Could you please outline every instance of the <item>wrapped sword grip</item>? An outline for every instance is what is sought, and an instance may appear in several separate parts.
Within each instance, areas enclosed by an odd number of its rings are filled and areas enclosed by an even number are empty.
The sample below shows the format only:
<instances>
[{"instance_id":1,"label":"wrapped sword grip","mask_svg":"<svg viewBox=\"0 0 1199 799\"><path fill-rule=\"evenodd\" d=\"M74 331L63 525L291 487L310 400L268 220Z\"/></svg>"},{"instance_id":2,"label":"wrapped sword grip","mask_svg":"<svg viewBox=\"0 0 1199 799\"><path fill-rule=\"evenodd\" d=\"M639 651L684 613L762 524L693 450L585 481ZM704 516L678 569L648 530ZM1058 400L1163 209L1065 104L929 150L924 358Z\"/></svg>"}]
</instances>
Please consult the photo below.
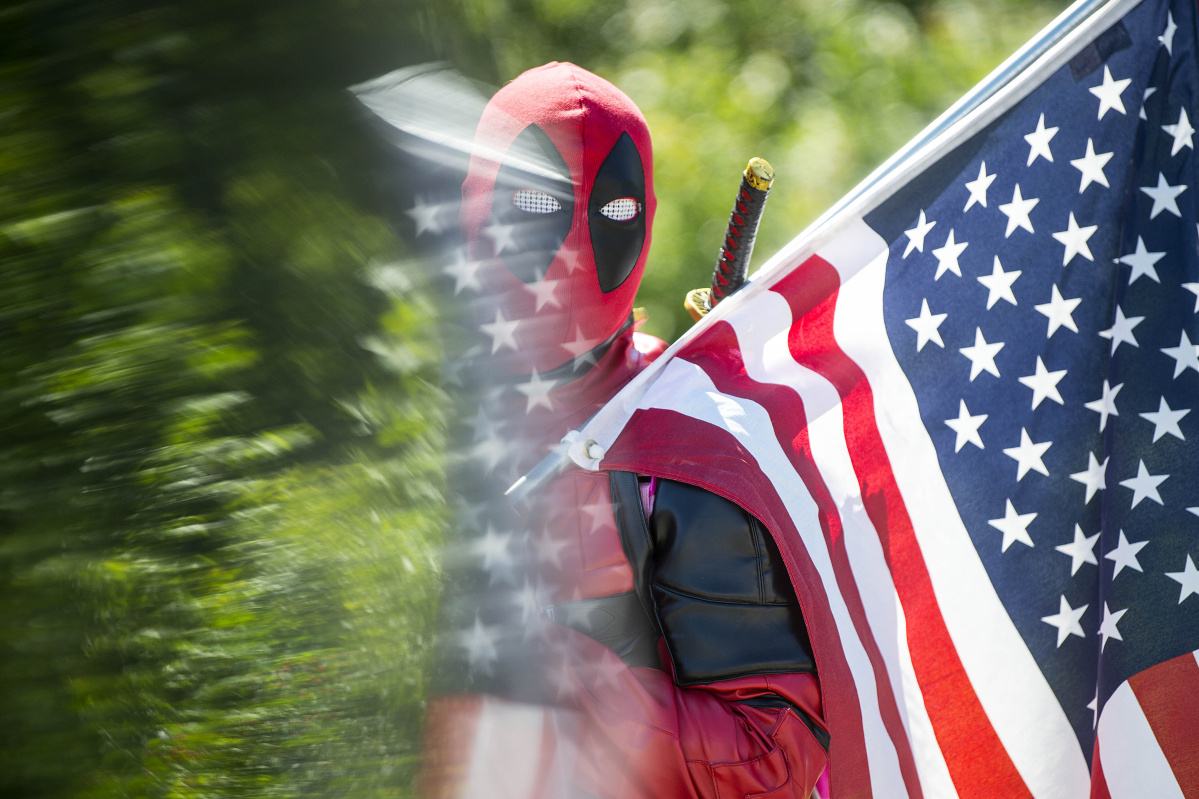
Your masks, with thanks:
<instances>
[{"instance_id":1,"label":"wrapped sword grip","mask_svg":"<svg viewBox=\"0 0 1199 799\"><path fill-rule=\"evenodd\" d=\"M749 163L742 177L713 275L708 303L711 308L739 288L745 281L758 227L774 175L773 169L764 159L754 158Z\"/></svg>"}]
</instances>

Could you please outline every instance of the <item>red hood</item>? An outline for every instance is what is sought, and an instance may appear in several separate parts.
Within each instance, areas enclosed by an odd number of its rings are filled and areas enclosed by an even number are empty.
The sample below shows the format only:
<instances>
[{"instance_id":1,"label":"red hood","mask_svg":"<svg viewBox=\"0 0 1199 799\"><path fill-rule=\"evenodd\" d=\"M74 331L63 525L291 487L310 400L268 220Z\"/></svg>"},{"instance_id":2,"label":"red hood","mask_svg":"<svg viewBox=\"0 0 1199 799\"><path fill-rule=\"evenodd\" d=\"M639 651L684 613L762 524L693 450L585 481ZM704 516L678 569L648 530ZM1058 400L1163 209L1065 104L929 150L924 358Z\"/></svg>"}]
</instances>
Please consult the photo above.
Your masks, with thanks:
<instances>
[{"instance_id":1,"label":"red hood","mask_svg":"<svg viewBox=\"0 0 1199 799\"><path fill-rule=\"evenodd\" d=\"M462 219L468 246L468 257L483 262L484 301L478 319L490 336L488 325L518 322L510 336L492 337L490 350L503 370L516 374L544 373L560 367L615 335L628 319L647 258L656 202L653 191L651 142L645 119L631 100L612 84L573 64L555 62L527 71L496 93L483 113L475 139L476 148L463 189ZM525 226L514 195L539 190L558 197L558 216L531 214ZM596 211L612 194L633 196L643 190L639 219L612 221ZM555 187L537 182L537 169L562 176ZM524 189L519 168L535 161L530 189ZM643 181L643 187L628 188L631 177ZM644 238L625 232L640 225ZM541 149L518 146L541 141Z\"/></svg>"}]
</instances>

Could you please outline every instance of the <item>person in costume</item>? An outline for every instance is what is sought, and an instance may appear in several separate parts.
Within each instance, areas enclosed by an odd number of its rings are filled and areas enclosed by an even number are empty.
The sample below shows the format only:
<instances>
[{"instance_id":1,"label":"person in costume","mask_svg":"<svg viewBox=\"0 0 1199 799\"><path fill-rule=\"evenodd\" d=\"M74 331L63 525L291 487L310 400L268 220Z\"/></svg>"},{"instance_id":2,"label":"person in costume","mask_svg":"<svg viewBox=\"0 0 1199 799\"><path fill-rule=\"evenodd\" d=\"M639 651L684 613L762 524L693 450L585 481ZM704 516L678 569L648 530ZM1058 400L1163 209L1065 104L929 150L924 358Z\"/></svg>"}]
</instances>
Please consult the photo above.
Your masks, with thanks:
<instances>
[{"instance_id":1,"label":"person in costume","mask_svg":"<svg viewBox=\"0 0 1199 799\"><path fill-rule=\"evenodd\" d=\"M696 486L635 474L571 469L536 497L528 516L528 553L545 651L545 694L540 703L501 697L433 700L429 724L430 758L425 791L438 796L468 796L485 788L490 796L673 797L808 797L825 765L828 741L812 649L787 570L769 531L736 504ZM482 115L463 195L462 218L468 257L482 265L483 302L477 311L484 349L507 384L490 394L488 415L502 425L513 443L513 469L527 468L572 429L576 429L666 348L664 342L637 332L632 304L647 261L655 209L651 142L645 119L631 100L610 83L575 65L555 62L524 73L495 94Z\"/></svg>"}]
</instances>

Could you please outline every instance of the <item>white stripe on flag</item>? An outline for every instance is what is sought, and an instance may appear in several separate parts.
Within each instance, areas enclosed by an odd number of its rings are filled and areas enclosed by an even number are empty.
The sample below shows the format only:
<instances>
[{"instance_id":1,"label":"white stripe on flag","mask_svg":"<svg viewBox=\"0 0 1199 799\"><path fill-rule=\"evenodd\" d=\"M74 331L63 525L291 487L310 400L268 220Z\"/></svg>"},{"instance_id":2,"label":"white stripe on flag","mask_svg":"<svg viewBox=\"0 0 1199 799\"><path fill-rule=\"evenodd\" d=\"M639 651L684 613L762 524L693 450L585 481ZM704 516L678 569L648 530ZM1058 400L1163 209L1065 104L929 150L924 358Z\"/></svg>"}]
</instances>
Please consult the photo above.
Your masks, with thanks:
<instances>
[{"instance_id":1,"label":"white stripe on flag","mask_svg":"<svg viewBox=\"0 0 1199 799\"><path fill-rule=\"evenodd\" d=\"M875 799L907 796L894 746L883 723L877 697L877 688L869 659L856 633L848 610L840 593L819 523L817 506L777 440L768 412L755 402L721 393L702 369L677 357L665 369L637 407L671 410L729 431L752 456L783 502L821 579L854 681L862 716L867 755L870 766L872 791Z\"/></svg>"},{"instance_id":2,"label":"white stripe on flag","mask_svg":"<svg viewBox=\"0 0 1199 799\"><path fill-rule=\"evenodd\" d=\"M837 389L821 376L795 361L788 346L788 332L794 319L785 298L774 292L765 292L753 306L754 312L730 315L728 321L737 333L748 376L759 382L783 385L794 389L803 399L813 457L839 511L850 565L866 614L867 620L884 661L892 691L911 744L925 798L958 797L935 738L911 663L903 614L877 534L861 503L860 490L846 442L841 402Z\"/></svg>"},{"instance_id":3,"label":"white stripe on flag","mask_svg":"<svg viewBox=\"0 0 1199 799\"><path fill-rule=\"evenodd\" d=\"M834 336L844 352L866 373L876 401L874 413L892 469L912 522L944 621L980 702L1022 778L1036 799L1073 799L1089 794L1089 769L1070 722L997 596L959 515L939 465L936 450L923 425L916 397L888 343L883 316L883 292L887 258L886 243L860 219L819 254L842 274L842 285L835 311Z\"/></svg>"},{"instance_id":4,"label":"white stripe on flag","mask_svg":"<svg viewBox=\"0 0 1199 799\"><path fill-rule=\"evenodd\" d=\"M479 714L467 777L460 799L483 796L499 799L529 799L534 796L539 770L544 768L544 731L548 711L544 707L507 701L485 696Z\"/></svg>"},{"instance_id":5,"label":"white stripe on flag","mask_svg":"<svg viewBox=\"0 0 1199 799\"><path fill-rule=\"evenodd\" d=\"M1156 799L1183 799L1183 794L1129 683L1123 682L1104 705L1098 724L1099 757L1111 799L1140 799L1147 796Z\"/></svg>"}]
</instances>

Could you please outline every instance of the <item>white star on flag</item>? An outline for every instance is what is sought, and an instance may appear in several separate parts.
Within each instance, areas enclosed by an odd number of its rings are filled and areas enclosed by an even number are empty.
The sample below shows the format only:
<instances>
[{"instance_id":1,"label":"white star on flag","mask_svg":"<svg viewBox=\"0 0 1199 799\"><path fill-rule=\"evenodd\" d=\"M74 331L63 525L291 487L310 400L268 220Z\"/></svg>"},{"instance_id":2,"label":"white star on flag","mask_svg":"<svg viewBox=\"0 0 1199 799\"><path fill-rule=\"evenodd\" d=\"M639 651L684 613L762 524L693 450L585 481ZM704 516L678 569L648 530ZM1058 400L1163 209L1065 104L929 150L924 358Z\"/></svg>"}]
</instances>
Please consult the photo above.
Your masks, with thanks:
<instances>
[{"instance_id":1,"label":"white star on flag","mask_svg":"<svg viewBox=\"0 0 1199 799\"><path fill-rule=\"evenodd\" d=\"M1056 546L1055 550L1071 557L1071 576L1075 575L1080 567L1087 562L1097 566L1098 562L1093 550L1102 534L1098 532L1090 536L1085 536L1079 525L1075 523L1074 530L1074 537L1072 543Z\"/></svg>"},{"instance_id":2,"label":"white star on flag","mask_svg":"<svg viewBox=\"0 0 1199 799\"><path fill-rule=\"evenodd\" d=\"M1080 622L1081 617L1089 607L1087 603L1077 608L1072 608L1062 594L1060 599L1059 613L1049 616L1043 617L1042 621L1057 628L1057 644L1059 648L1070 635L1075 635L1086 638Z\"/></svg>"},{"instance_id":3,"label":"white star on flag","mask_svg":"<svg viewBox=\"0 0 1199 799\"><path fill-rule=\"evenodd\" d=\"M569 353L574 359L574 368L577 369L585 363L596 364L596 355L591 351L605 340L600 338L589 339L584 337L580 326L576 326L574 338L570 341L561 343L561 347Z\"/></svg>"},{"instance_id":4,"label":"white star on flag","mask_svg":"<svg viewBox=\"0 0 1199 799\"><path fill-rule=\"evenodd\" d=\"M1088 138L1086 155L1081 158L1071 160L1070 163L1081 172L1079 194L1083 193L1091 183L1096 183L1106 187L1111 187L1104 173L1103 168L1113 156L1112 152L1100 154L1095 153L1092 140Z\"/></svg>"},{"instance_id":5,"label":"white star on flag","mask_svg":"<svg viewBox=\"0 0 1199 799\"><path fill-rule=\"evenodd\" d=\"M514 239L515 225L494 224L483 229L485 233L492 241L495 255L498 255L510 249L516 249L516 244Z\"/></svg>"},{"instance_id":6,"label":"white star on flag","mask_svg":"<svg viewBox=\"0 0 1199 799\"><path fill-rule=\"evenodd\" d=\"M904 252L905 259L910 254L913 249L923 253L925 237L935 225L935 221L927 221L925 211L921 209L918 221L915 227L905 232L909 240Z\"/></svg>"},{"instance_id":7,"label":"white star on flag","mask_svg":"<svg viewBox=\"0 0 1199 799\"><path fill-rule=\"evenodd\" d=\"M994 256L993 271L990 275L981 275L977 277L978 281L989 290L987 306L989 311L1001 298L1016 307L1017 302L1011 287L1016 279L1022 274L1021 270L1004 271L998 256Z\"/></svg>"},{"instance_id":8,"label":"white star on flag","mask_svg":"<svg viewBox=\"0 0 1199 799\"><path fill-rule=\"evenodd\" d=\"M1159 172L1159 179L1156 187L1141 187L1139 190L1153 199L1153 205L1149 215L1151 220L1164 211L1167 211L1181 218L1181 213L1177 204L1177 197L1187 190L1187 186L1183 184L1171 186L1165 179L1163 173Z\"/></svg>"},{"instance_id":9,"label":"white star on flag","mask_svg":"<svg viewBox=\"0 0 1199 799\"><path fill-rule=\"evenodd\" d=\"M968 246L967 242L955 243L955 231L951 229L945 243L942 247L933 250L932 254L938 259L938 266L934 280L938 280L948 270L960 277L961 273L958 258Z\"/></svg>"},{"instance_id":10,"label":"white star on flag","mask_svg":"<svg viewBox=\"0 0 1199 799\"><path fill-rule=\"evenodd\" d=\"M555 570L561 569L561 553L572 544L565 536L559 538L547 529L545 534L538 539L536 551L538 563L547 564ZM573 532L566 535L573 536Z\"/></svg>"},{"instance_id":11,"label":"white star on flag","mask_svg":"<svg viewBox=\"0 0 1199 799\"><path fill-rule=\"evenodd\" d=\"M1027 527L1036 517L1037 513L1018 514L1009 498L1006 502L1004 518L989 520L988 524L1003 532L1002 552L1006 552L1013 542L1018 541L1030 547L1035 546L1027 531Z\"/></svg>"},{"instance_id":12,"label":"white star on flag","mask_svg":"<svg viewBox=\"0 0 1199 799\"><path fill-rule=\"evenodd\" d=\"M1193 313L1199 313L1199 282L1190 282L1181 284L1182 288L1196 295L1195 305Z\"/></svg>"},{"instance_id":13,"label":"white star on flag","mask_svg":"<svg viewBox=\"0 0 1199 799\"><path fill-rule=\"evenodd\" d=\"M929 341L935 342L939 347L944 348L944 344L938 329L947 317L947 314L931 314L927 299L923 299L920 316L904 320L907 325L917 332L918 336L917 345L917 351L920 352Z\"/></svg>"},{"instance_id":14,"label":"white star on flag","mask_svg":"<svg viewBox=\"0 0 1199 799\"><path fill-rule=\"evenodd\" d=\"M1131 266L1132 270L1127 284L1130 285L1141 276L1146 276L1155 282L1161 283L1155 267L1156 263L1165 256L1166 252L1149 252L1145 246L1142 237L1138 236L1135 252L1121 257L1118 262Z\"/></svg>"},{"instance_id":15,"label":"white star on flag","mask_svg":"<svg viewBox=\"0 0 1199 799\"><path fill-rule=\"evenodd\" d=\"M945 420L945 424L956 432L955 452L959 452L967 442L972 443L980 449L984 449L984 445L978 432L981 425L988 418L988 414L970 415L964 400L960 400L959 418Z\"/></svg>"},{"instance_id":16,"label":"white star on flag","mask_svg":"<svg viewBox=\"0 0 1199 799\"><path fill-rule=\"evenodd\" d=\"M1097 225L1079 227L1072 212L1070 211L1067 230L1051 234L1054 238L1065 246L1062 266L1066 266L1075 256L1080 254L1088 260L1095 261L1089 248L1088 241L1098 229Z\"/></svg>"},{"instance_id":17,"label":"white star on flag","mask_svg":"<svg viewBox=\"0 0 1199 799\"><path fill-rule=\"evenodd\" d=\"M441 205L422 198L417 198L415 206L405 211L406 215L412 219L415 225L415 233L418 237L427 232L437 236L443 230L438 218L441 209Z\"/></svg>"},{"instance_id":18,"label":"white star on flag","mask_svg":"<svg viewBox=\"0 0 1199 799\"><path fill-rule=\"evenodd\" d=\"M1112 613L1109 609L1106 600L1103 606L1104 615L1098 633L1102 636L1101 647L1102 652L1109 638L1121 641L1123 640L1117 626L1120 620L1127 611L1127 608Z\"/></svg>"},{"instance_id":19,"label":"white star on flag","mask_svg":"<svg viewBox=\"0 0 1199 799\"><path fill-rule=\"evenodd\" d=\"M1078 329L1071 315L1081 302L1081 298L1064 299L1055 283L1052 288L1050 302L1034 306L1037 311L1047 317L1048 321L1047 338L1051 338L1059 328L1064 327L1076 333Z\"/></svg>"},{"instance_id":20,"label":"white star on flag","mask_svg":"<svg viewBox=\"0 0 1199 799\"><path fill-rule=\"evenodd\" d=\"M1172 11L1168 11L1168 22L1163 34L1158 37L1158 41L1167 49L1168 54L1172 56L1172 46L1174 36L1177 30L1177 26L1174 21L1172 15Z\"/></svg>"},{"instance_id":21,"label":"white star on flag","mask_svg":"<svg viewBox=\"0 0 1199 799\"><path fill-rule=\"evenodd\" d=\"M1139 119L1148 121L1145 111L1145 101L1156 92L1156 87L1148 87L1144 90L1141 107L1139 113Z\"/></svg>"},{"instance_id":22,"label":"white star on flag","mask_svg":"<svg viewBox=\"0 0 1199 799\"><path fill-rule=\"evenodd\" d=\"M987 174L985 161L980 163L979 173L976 179L965 183L970 195L962 212L968 211L975 203L987 208L987 190L996 177L996 174Z\"/></svg>"},{"instance_id":23,"label":"white star on flag","mask_svg":"<svg viewBox=\"0 0 1199 799\"><path fill-rule=\"evenodd\" d=\"M1109 381L1105 379L1103 383L1102 395L1099 399L1086 403L1084 407L1100 414L1100 432L1104 431L1108 417L1119 415L1115 405L1115 399L1124 384L1118 384L1114 388L1109 386Z\"/></svg>"},{"instance_id":24,"label":"white star on flag","mask_svg":"<svg viewBox=\"0 0 1199 799\"><path fill-rule=\"evenodd\" d=\"M1144 573L1138 558L1138 553L1148 544L1148 540L1133 543L1129 542L1123 530L1119 530L1118 545L1103 556L1114 563L1112 580L1114 580L1125 567Z\"/></svg>"},{"instance_id":25,"label":"white star on flag","mask_svg":"<svg viewBox=\"0 0 1199 799\"><path fill-rule=\"evenodd\" d=\"M522 624L529 626L530 621L535 618L540 611L541 602L534 586L526 579L522 588L513 594L512 601L520 609Z\"/></svg>"},{"instance_id":26,"label":"white star on flag","mask_svg":"<svg viewBox=\"0 0 1199 799\"><path fill-rule=\"evenodd\" d=\"M443 272L455 281L454 294L460 293L464 288L476 291L481 291L483 287L478 275L482 265L481 262L468 259L463 251L459 250L455 255L454 261L443 268Z\"/></svg>"},{"instance_id":27,"label":"white star on flag","mask_svg":"<svg viewBox=\"0 0 1199 799\"><path fill-rule=\"evenodd\" d=\"M1155 428L1153 439L1154 444L1164 435L1168 433L1181 440L1186 440L1180 428L1179 421L1190 413L1190 409L1172 410L1163 396L1159 400L1159 408L1157 412L1139 413L1140 417L1154 424Z\"/></svg>"},{"instance_id":28,"label":"white star on flag","mask_svg":"<svg viewBox=\"0 0 1199 799\"><path fill-rule=\"evenodd\" d=\"M1125 317L1121 308L1117 305L1116 316L1112 327L1099 332L1099 336L1112 340L1111 353L1114 355L1119 344L1124 343L1130 344L1134 347L1140 347L1132 331L1138 325L1143 321L1144 317Z\"/></svg>"},{"instance_id":29,"label":"white star on flag","mask_svg":"<svg viewBox=\"0 0 1199 799\"><path fill-rule=\"evenodd\" d=\"M502 348L507 347L515 351L519 349L515 335L517 329L521 323L519 319L509 320L505 318L501 309L497 309L495 318L493 322L480 325L480 329L492 339L492 346L491 353L494 354Z\"/></svg>"},{"instance_id":30,"label":"white star on flag","mask_svg":"<svg viewBox=\"0 0 1199 799\"><path fill-rule=\"evenodd\" d=\"M1185 107L1181 107L1178 123L1171 125L1163 125L1162 130L1173 137L1171 156L1175 155L1184 147L1193 149L1193 134L1195 130L1189 121Z\"/></svg>"},{"instance_id":31,"label":"white star on flag","mask_svg":"<svg viewBox=\"0 0 1199 799\"><path fill-rule=\"evenodd\" d=\"M1049 477L1049 473L1043 462L1042 457L1053 442L1034 443L1029 436L1026 429L1022 428L1020 446L1003 449L1005 454L1017 461L1017 479L1018 483L1031 469Z\"/></svg>"},{"instance_id":32,"label":"white star on flag","mask_svg":"<svg viewBox=\"0 0 1199 799\"><path fill-rule=\"evenodd\" d=\"M534 369L529 381L517 384L515 389L527 397L526 413L530 413L534 408L543 407L549 410L553 411L553 402L549 395L556 385L556 381L550 380L543 380Z\"/></svg>"},{"instance_id":33,"label":"white star on flag","mask_svg":"<svg viewBox=\"0 0 1199 799\"><path fill-rule=\"evenodd\" d=\"M1045 366L1041 357L1038 355L1034 374L1018 378L1019 382L1033 391L1032 406L1034 411L1044 399L1051 399L1059 404L1065 404L1056 386L1067 373L1067 370L1049 371Z\"/></svg>"},{"instance_id":34,"label":"white star on flag","mask_svg":"<svg viewBox=\"0 0 1199 799\"><path fill-rule=\"evenodd\" d=\"M1176 378L1189 368L1199 372L1199 347L1192 344L1184 330L1180 336L1180 341L1177 347L1162 348L1161 351L1175 360L1175 365L1173 377Z\"/></svg>"},{"instance_id":35,"label":"white star on flag","mask_svg":"<svg viewBox=\"0 0 1199 799\"><path fill-rule=\"evenodd\" d=\"M1134 491L1131 507L1135 508L1142 500L1147 498L1151 499L1160 505L1164 505L1157 488L1163 482L1168 478L1169 474L1153 475L1149 473L1142 458L1139 463L1137 476L1120 482L1122 486Z\"/></svg>"},{"instance_id":36,"label":"white star on flag","mask_svg":"<svg viewBox=\"0 0 1199 799\"><path fill-rule=\"evenodd\" d=\"M506 441L499 436L493 427L488 430L486 437L476 442L472 448L472 455L483 463L487 472L491 472L502 461L509 451Z\"/></svg>"},{"instance_id":37,"label":"white star on flag","mask_svg":"<svg viewBox=\"0 0 1199 799\"><path fill-rule=\"evenodd\" d=\"M1005 238L1009 237L1018 226L1031 233L1035 232L1029 216L1030 212L1039 203L1039 199L1035 198L1023 199L1020 188L1018 183L1014 186L1012 202L999 205L999 210L1008 217Z\"/></svg>"},{"instance_id":38,"label":"white star on flag","mask_svg":"<svg viewBox=\"0 0 1199 799\"><path fill-rule=\"evenodd\" d=\"M579 664L579 672L586 679L592 681L593 690L603 693L606 685L609 693L622 688L622 679L628 675L628 668L613 653L606 652L600 658Z\"/></svg>"},{"instance_id":39,"label":"white star on flag","mask_svg":"<svg viewBox=\"0 0 1199 799\"><path fill-rule=\"evenodd\" d=\"M491 674L491 666L498 658L495 642L496 636L493 628L484 626L477 616L472 629L460 634L460 644L466 651L471 670Z\"/></svg>"},{"instance_id":40,"label":"white star on flag","mask_svg":"<svg viewBox=\"0 0 1199 799\"><path fill-rule=\"evenodd\" d=\"M567 270L567 274L571 274L578 269L585 267L581 251L575 248L569 248L564 245L557 255L557 260L564 264Z\"/></svg>"},{"instance_id":41,"label":"white star on flag","mask_svg":"<svg viewBox=\"0 0 1199 799\"><path fill-rule=\"evenodd\" d=\"M980 329L976 327L975 345L958 350L971 361L970 381L972 381L984 370L997 377L1001 376L995 361L995 356L1004 346L1004 342L987 343Z\"/></svg>"},{"instance_id":42,"label":"white star on flag","mask_svg":"<svg viewBox=\"0 0 1199 799\"><path fill-rule=\"evenodd\" d=\"M1130 83L1132 79L1113 80L1109 69L1106 65L1104 69L1103 83L1088 90L1100 100L1097 118L1101 120L1108 110L1116 110L1122 115L1127 114L1120 96Z\"/></svg>"},{"instance_id":43,"label":"white star on flag","mask_svg":"<svg viewBox=\"0 0 1199 799\"><path fill-rule=\"evenodd\" d=\"M1106 488L1106 474L1109 458L1105 457L1101 465L1092 453L1088 452L1088 466L1086 470L1071 474L1070 478L1086 486L1086 497L1083 504L1089 503L1095 493Z\"/></svg>"},{"instance_id":44,"label":"white star on flag","mask_svg":"<svg viewBox=\"0 0 1199 799\"><path fill-rule=\"evenodd\" d=\"M543 307L547 305L557 308L563 307L561 301L557 296L557 286L564 281L558 280L553 280L543 277L541 280L527 287L534 294L536 303L535 308L535 312L540 312Z\"/></svg>"},{"instance_id":45,"label":"white star on flag","mask_svg":"<svg viewBox=\"0 0 1199 799\"><path fill-rule=\"evenodd\" d=\"M1041 113L1035 132L1023 136L1031 148L1028 157L1026 166L1031 166L1037 157L1044 157L1048 162L1053 162L1053 158L1049 143L1058 131L1057 127L1045 128L1045 115Z\"/></svg>"},{"instance_id":46,"label":"white star on flag","mask_svg":"<svg viewBox=\"0 0 1199 799\"><path fill-rule=\"evenodd\" d=\"M458 497L454 506L455 519L462 528L477 532L482 529L480 524L487 507L484 503L469 503Z\"/></svg>"},{"instance_id":47,"label":"white star on flag","mask_svg":"<svg viewBox=\"0 0 1199 799\"><path fill-rule=\"evenodd\" d=\"M580 510L589 520L588 535L594 534L595 532L608 526L612 516L612 505L606 498L580 506Z\"/></svg>"},{"instance_id":48,"label":"white star on flag","mask_svg":"<svg viewBox=\"0 0 1199 799\"><path fill-rule=\"evenodd\" d=\"M1165 573L1165 575L1181 585L1180 595L1178 604L1182 604L1184 600L1193 594L1199 595L1199 570L1195 566L1190 554L1187 554L1183 570L1179 572Z\"/></svg>"},{"instance_id":49,"label":"white star on flag","mask_svg":"<svg viewBox=\"0 0 1199 799\"><path fill-rule=\"evenodd\" d=\"M491 571L497 567L506 565L512 562L512 557L508 548L512 533L498 533L491 524L488 524L486 533L475 542L472 548L475 553L483 558L482 568L486 571Z\"/></svg>"},{"instance_id":50,"label":"white star on flag","mask_svg":"<svg viewBox=\"0 0 1199 799\"><path fill-rule=\"evenodd\" d=\"M486 413L482 405L480 406L472 422L473 438L475 442L494 436L495 432L495 424Z\"/></svg>"}]
</instances>

